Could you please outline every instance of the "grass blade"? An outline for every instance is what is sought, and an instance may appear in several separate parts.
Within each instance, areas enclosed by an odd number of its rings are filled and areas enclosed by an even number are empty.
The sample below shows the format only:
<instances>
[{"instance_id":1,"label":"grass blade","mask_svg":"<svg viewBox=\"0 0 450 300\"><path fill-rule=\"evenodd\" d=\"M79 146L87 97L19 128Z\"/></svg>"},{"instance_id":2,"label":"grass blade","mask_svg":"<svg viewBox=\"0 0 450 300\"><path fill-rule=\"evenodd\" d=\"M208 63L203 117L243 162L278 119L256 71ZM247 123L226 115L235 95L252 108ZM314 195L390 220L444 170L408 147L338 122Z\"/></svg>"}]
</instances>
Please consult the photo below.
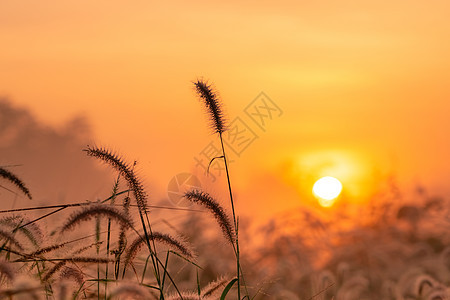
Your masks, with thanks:
<instances>
[{"instance_id":1,"label":"grass blade","mask_svg":"<svg viewBox=\"0 0 450 300\"><path fill-rule=\"evenodd\" d=\"M225 288L221 295L220 300L225 300L225 298L228 293L232 287L238 280L239 279L235 278L229 282Z\"/></svg>"}]
</instances>

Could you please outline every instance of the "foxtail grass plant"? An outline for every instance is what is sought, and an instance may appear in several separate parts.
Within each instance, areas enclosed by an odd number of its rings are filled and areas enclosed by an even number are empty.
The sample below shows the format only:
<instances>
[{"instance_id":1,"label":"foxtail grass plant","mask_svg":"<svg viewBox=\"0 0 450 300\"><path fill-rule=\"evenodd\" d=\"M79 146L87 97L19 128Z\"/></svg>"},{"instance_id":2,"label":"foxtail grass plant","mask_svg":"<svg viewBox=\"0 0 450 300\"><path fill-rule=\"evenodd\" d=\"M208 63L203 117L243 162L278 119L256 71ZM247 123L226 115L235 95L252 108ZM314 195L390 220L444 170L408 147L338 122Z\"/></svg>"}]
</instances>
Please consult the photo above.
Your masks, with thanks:
<instances>
[{"instance_id":1,"label":"foxtail grass plant","mask_svg":"<svg viewBox=\"0 0 450 300\"><path fill-rule=\"evenodd\" d=\"M132 220L128 218L128 216L124 214L110 205L100 204L93 204L84 208L80 211L73 214L70 217L62 227L61 232L73 229L75 226L83 221L88 220L94 217L100 216L102 215L107 217L116 221L125 227L133 227Z\"/></svg>"},{"instance_id":2,"label":"foxtail grass plant","mask_svg":"<svg viewBox=\"0 0 450 300\"><path fill-rule=\"evenodd\" d=\"M237 290L239 300L241 299L241 293L242 275L243 275L240 263L239 236L238 234L239 230L238 226L239 224L238 218L236 214L228 166L228 162L223 140L223 134L227 129L227 122L223 110L223 106L219 98L218 93L211 84L203 80L198 80L194 82L195 90L199 98L204 105L209 116L211 130L218 135L221 144L222 156L214 158L212 159L222 158L224 162L227 180L229 194L232 211L234 230L234 238L230 237L236 257ZM246 296L248 298L248 292Z\"/></svg>"},{"instance_id":3,"label":"foxtail grass plant","mask_svg":"<svg viewBox=\"0 0 450 300\"><path fill-rule=\"evenodd\" d=\"M147 215L147 194L144 189L143 185L139 179L136 175L134 171L134 164L132 165L124 161L122 157L113 152L108 149L100 147L92 147L88 146L84 151L85 151L87 155L99 159L118 171L121 176L125 179L129 187L133 194L138 206L139 213L146 239L148 242L147 226L144 219L144 215ZM149 242L148 246L151 251L151 246ZM153 249L155 252L156 254L156 249ZM151 231L151 228L148 229Z\"/></svg>"},{"instance_id":4,"label":"foxtail grass plant","mask_svg":"<svg viewBox=\"0 0 450 300\"><path fill-rule=\"evenodd\" d=\"M106 148L88 146L83 150L88 155L106 164L118 173L110 196L106 199L89 202L32 207L3 210L0 213L14 213L0 219L0 253L3 259L0 263L0 280L14 286L8 289L0 285L0 295L11 297L20 294L32 297L44 295L46 299L53 299L57 296L67 298L71 292L74 300L80 297L86 298L109 299L131 295L139 296L146 295L160 300L167 299L167 293L171 299L215 299L220 292L224 298L237 281L239 299L241 294L242 271L240 264L238 237L238 225L229 175L227 159L222 138L227 126L221 104L211 86L205 82L198 81L195 86L209 113L213 131L219 135L222 146L222 157L225 163L233 218L228 217L226 210L211 196L203 191L196 190L185 193L185 198L209 210L216 220L226 240L232 245L236 258L237 278L229 279L223 277L202 288L198 276L198 271L203 269L196 263L196 254L185 240L169 234L152 230L148 209L156 207L147 204L148 195L135 171L136 162L128 164L122 156ZM173 276L168 270L170 256L181 258L190 265L195 267L197 272L197 294L179 290ZM37 223L49 217L66 209L76 209L45 239ZM18 189L19 193L9 190L16 195L22 194L32 200L31 193L23 181L4 167L0 167L0 180L4 180ZM15 272L18 269L26 270L40 282L40 286L17 286ZM88 222L95 222L91 234L66 240L72 235L82 233ZM22 217L21 212L52 210L32 219ZM143 265L136 255L145 245L148 249L148 256ZM127 267L135 273L137 281L128 284ZM134 223L132 211L135 207L142 227ZM164 251L157 251L156 245L167 249L164 261L159 258ZM114 263L114 276L109 275L109 266ZM23 264L22 268L12 268L11 263ZM139 267L142 271L142 277L138 276ZM120 190L125 183L127 190ZM76 246L79 242L83 247ZM75 291L72 284L76 283Z\"/></svg>"},{"instance_id":5,"label":"foxtail grass plant","mask_svg":"<svg viewBox=\"0 0 450 300\"><path fill-rule=\"evenodd\" d=\"M22 180L20 179L14 174L8 170L3 167L0 167L0 178L2 178L8 181L14 185L26 196L30 199L32 199L31 193Z\"/></svg>"},{"instance_id":6,"label":"foxtail grass plant","mask_svg":"<svg viewBox=\"0 0 450 300\"><path fill-rule=\"evenodd\" d=\"M213 215L220 227L224 236L231 244L234 248L235 240L235 233L229 218L224 209L220 206L218 202L207 193L202 191L196 190L191 190L193 191L186 192L184 196L187 199L192 202L203 206L207 208Z\"/></svg>"},{"instance_id":7,"label":"foxtail grass plant","mask_svg":"<svg viewBox=\"0 0 450 300\"><path fill-rule=\"evenodd\" d=\"M126 163L123 158L116 154L105 148L88 146L84 151L85 151L87 155L99 159L118 171L119 175L124 178L137 203L139 215L144 233L144 240L148 247L153 266L153 270L161 293L161 299L164 299L160 267L162 264L159 260L156 254L157 252L155 242L151 239L152 231L147 211L147 195L141 182L134 172L134 168L135 164ZM121 225L126 228L126 223L121 222ZM126 265L124 267L123 273L125 274Z\"/></svg>"}]
</instances>

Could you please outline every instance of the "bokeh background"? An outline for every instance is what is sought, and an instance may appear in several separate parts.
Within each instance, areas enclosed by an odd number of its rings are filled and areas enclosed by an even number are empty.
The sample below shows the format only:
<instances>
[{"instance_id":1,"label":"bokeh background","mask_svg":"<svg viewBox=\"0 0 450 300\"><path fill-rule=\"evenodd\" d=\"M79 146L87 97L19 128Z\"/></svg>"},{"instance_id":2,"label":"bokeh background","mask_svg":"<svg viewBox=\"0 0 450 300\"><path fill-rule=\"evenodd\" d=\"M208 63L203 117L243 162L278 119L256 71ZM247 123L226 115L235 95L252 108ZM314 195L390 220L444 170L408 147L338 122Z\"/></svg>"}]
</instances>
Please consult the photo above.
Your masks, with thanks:
<instances>
[{"instance_id":1,"label":"bokeh background","mask_svg":"<svg viewBox=\"0 0 450 300\"><path fill-rule=\"evenodd\" d=\"M218 140L208 126L205 112L194 91L192 81L201 78L209 80L218 90L229 120L239 117L258 136L231 164L231 175L240 214L250 225L287 220L286 212L298 213L302 208L314 209L323 216L336 215L339 207L353 207L345 213L361 217L361 209L385 204L425 206L431 198L447 199L449 193L450 163L447 157L450 152L450 55L450 3L446 1L287 1L273 3L265 1L227 2L201 1L30 1L0 1L0 165L11 167L29 186L35 198L32 203L2 188L3 208L77 202L100 198L110 191L114 174L88 159L81 150L87 145L104 145L121 154L130 162L137 160L136 169L147 185L152 203L174 207L167 193L169 182L179 173L193 173L205 188L227 204L225 178L219 174L215 180L197 165L196 160L209 144ZM314 181L325 175L334 176L343 182L344 190L335 207L325 209L318 206L311 192ZM263 92L281 110L267 119L263 130L244 111ZM406 218L417 225L415 215L406 213ZM186 217L174 223L181 224Z\"/></svg>"}]
</instances>

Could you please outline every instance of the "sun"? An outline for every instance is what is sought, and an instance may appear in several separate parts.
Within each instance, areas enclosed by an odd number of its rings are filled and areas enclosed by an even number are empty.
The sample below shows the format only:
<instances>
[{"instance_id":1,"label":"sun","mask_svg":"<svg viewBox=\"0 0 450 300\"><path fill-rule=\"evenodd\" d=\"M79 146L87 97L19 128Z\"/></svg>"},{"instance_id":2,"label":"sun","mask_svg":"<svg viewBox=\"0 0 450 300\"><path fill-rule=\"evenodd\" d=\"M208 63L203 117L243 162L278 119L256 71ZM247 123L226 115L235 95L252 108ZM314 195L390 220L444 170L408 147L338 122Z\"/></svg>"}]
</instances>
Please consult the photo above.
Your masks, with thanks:
<instances>
[{"instance_id":1,"label":"sun","mask_svg":"<svg viewBox=\"0 0 450 300\"><path fill-rule=\"evenodd\" d=\"M314 195L316 196L318 200L320 205L324 207L329 207L333 205L336 199L342 191L342 185L339 180L335 178L330 176L326 176L319 179L315 183L312 190Z\"/></svg>"}]
</instances>

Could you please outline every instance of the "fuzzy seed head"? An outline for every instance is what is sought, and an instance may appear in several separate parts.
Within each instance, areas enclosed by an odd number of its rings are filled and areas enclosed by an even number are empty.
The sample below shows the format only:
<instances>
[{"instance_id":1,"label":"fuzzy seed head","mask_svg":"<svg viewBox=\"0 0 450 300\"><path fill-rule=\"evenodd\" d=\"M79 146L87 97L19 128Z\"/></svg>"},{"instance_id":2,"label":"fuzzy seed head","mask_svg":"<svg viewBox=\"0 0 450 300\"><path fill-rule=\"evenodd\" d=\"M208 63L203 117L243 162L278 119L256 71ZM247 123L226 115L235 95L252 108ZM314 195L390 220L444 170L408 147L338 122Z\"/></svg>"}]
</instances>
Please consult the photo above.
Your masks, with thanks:
<instances>
[{"instance_id":1,"label":"fuzzy seed head","mask_svg":"<svg viewBox=\"0 0 450 300\"><path fill-rule=\"evenodd\" d=\"M7 241L8 241L18 249L21 250L25 249L24 248L22 245L10 231L2 228L0 228L0 239L4 239Z\"/></svg>"},{"instance_id":2,"label":"fuzzy seed head","mask_svg":"<svg viewBox=\"0 0 450 300\"><path fill-rule=\"evenodd\" d=\"M0 178L3 178L15 185L18 189L30 199L32 199L31 192L30 194L29 190L21 179L20 179L14 174L6 169L2 167L0 167Z\"/></svg>"},{"instance_id":3,"label":"fuzzy seed head","mask_svg":"<svg viewBox=\"0 0 450 300\"><path fill-rule=\"evenodd\" d=\"M43 282L45 282L47 281L59 270L68 262L66 261L61 261L57 263L45 274L45 275L42 279Z\"/></svg>"},{"instance_id":4,"label":"fuzzy seed head","mask_svg":"<svg viewBox=\"0 0 450 300\"><path fill-rule=\"evenodd\" d=\"M234 230L231 223L230 219L223 208L222 208L218 202L207 193L199 190L193 190L185 193L184 197L190 201L197 204L201 205L207 208L213 215L220 227L224 235L228 241L233 245L235 240Z\"/></svg>"},{"instance_id":5,"label":"fuzzy seed head","mask_svg":"<svg viewBox=\"0 0 450 300\"><path fill-rule=\"evenodd\" d=\"M195 256L190 249L182 242L178 240L167 234L157 232L153 232L149 237L150 240L162 243L167 245L181 254L189 258L193 258ZM137 253L140 249L146 242L145 237L140 236L133 241L130 246L126 253L125 260L125 267L133 260Z\"/></svg>"},{"instance_id":6,"label":"fuzzy seed head","mask_svg":"<svg viewBox=\"0 0 450 300\"><path fill-rule=\"evenodd\" d=\"M43 254L54 251L63 247L67 244L65 243L60 243L62 244L57 244L41 248L36 251L29 254L31 257Z\"/></svg>"},{"instance_id":7,"label":"fuzzy seed head","mask_svg":"<svg viewBox=\"0 0 450 300\"><path fill-rule=\"evenodd\" d=\"M65 279L69 279L71 278L75 281L81 286L84 282L84 277L83 273L79 270L75 268L69 267L64 267L61 272L60 274L60 278L61 280Z\"/></svg>"},{"instance_id":8,"label":"fuzzy seed head","mask_svg":"<svg viewBox=\"0 0 450 300\"><path fill-rule=\"evenodd\" d=\"M222 134L226 129L226 123L222 107L222 104L219 100L217 93L213 88L211 84L206 81L201 80L197 80L194 84L196 92L201 101L203 102L210 117L211 127L215 133Z\"/></svg>"},{"instance_id":9,"label":"fuzzy seed head","mask_svg":"<svg viewBox=\"0 0 450 300\"><path fill-rule=\"evenodd\" d=\"M78 224L83 221L92 219L93 217L104 216L116 221L121 225L128 228L133 226L131 219L123 213L115 208L109 205L105 204L92 204L82 209L82 210L71 215L66 223L62 226L61 232L73 229Z\"/></svg>"},{"instance_id":10,"label":"fuzzy seed head","mask_svg":"<svg viewBox=\"0 0 450 300\"><path fill-rule=\"evenodd\" d=\"M123 158L116 154L105 148L92 147L88 146L84 151L90 156L97 158L109 165L113 168L118 171L121 176L124 177L136 200L139 208L141 212L146 211L147 207L147 195L144 189L143 185L139 179L136 175L133 169L133 165L126 163Z\"/></svg>"},{"instance_id":11,"label":"fuzzy seed head","mask_svg":"<svg viewBox=\"0 0 450 300\"><path fill-rule=\"evenodd\" d=\"M230 283L230 279L223 277L222 278L218 278L218 279L214 281L209 283L206 287L201 290L201 294L202 298L210 297L216 295L220 290L221 292L221 288L226 286L229 281Z\"/></svg>"},{"instance_id":12,"label":"fuzzy seed head","mask_svg":"<svg viewBox=\"0 0 450 300\"><path fill-rule=\"evenodd\" d=\"M123 297L125 299L158 299L160 298L150 292L150 290L141 285L137 284L133 282L121 282L118 286L111 291L110 294L111 299L118 299Z\"/></svg>"},{"instance_id":13,"label":"fuzzy seed head","mask_svg":"<svg viewBox=\"0 0 450 300\"><path fill-rule=\"evenodd\" d=\"M13 215L11 216L7 216L0 219L0 225L4 226L16 231L25 237L30 241L33 246L37 247L41 244L43 239L43 235L42 231L39 226L35 223L31 223L29 219L25 217L18 215ZM25 224L29 225L21 226Z\"/></svg>"}]
</instances>

